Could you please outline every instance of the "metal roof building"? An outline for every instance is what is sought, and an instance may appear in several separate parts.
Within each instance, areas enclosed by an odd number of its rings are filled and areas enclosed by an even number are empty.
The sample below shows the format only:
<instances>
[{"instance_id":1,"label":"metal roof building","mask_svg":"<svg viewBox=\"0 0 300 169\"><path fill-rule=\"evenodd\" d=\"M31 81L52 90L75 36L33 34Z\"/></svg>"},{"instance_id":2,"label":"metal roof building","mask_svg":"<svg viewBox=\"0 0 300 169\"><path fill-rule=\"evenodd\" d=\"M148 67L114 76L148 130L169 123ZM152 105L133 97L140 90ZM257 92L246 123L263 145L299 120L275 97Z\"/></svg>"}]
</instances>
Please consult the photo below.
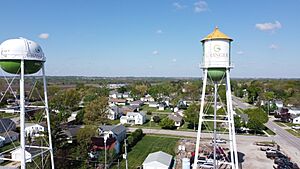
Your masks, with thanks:
<instances>
[{"instance_id":1,"label":"metal roof building","mask_svg":"<svg viewBox=\"0 0 300 169\"><path fill-rule=\"evenodd\" d=\"M172 161L172 156L164 152L160 151L157 152L151 153L147 156L147 157L143 163L143 169L170 169L171 167L170 168Z\"/></svg>"}]
</instances>

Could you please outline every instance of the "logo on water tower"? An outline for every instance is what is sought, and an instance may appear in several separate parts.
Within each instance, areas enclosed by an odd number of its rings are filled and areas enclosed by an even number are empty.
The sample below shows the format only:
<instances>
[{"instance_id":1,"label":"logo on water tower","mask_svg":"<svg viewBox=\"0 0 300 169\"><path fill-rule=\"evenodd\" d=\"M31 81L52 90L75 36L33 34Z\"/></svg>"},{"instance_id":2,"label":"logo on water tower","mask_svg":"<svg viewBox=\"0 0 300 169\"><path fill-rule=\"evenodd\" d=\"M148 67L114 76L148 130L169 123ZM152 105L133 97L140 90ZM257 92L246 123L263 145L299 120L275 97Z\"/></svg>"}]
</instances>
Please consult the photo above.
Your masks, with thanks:
<instances>
[{"instance_id":1,"label":"logo on water tower","mask_svg":"<svg viewBox=\"0 0 300 169\"><path fill-rule=\"evenodd\" d=\"M215 52L220 52L221 51L221 47L219 45L215 45L213 48Z\"/></svg>"}]
</instances>

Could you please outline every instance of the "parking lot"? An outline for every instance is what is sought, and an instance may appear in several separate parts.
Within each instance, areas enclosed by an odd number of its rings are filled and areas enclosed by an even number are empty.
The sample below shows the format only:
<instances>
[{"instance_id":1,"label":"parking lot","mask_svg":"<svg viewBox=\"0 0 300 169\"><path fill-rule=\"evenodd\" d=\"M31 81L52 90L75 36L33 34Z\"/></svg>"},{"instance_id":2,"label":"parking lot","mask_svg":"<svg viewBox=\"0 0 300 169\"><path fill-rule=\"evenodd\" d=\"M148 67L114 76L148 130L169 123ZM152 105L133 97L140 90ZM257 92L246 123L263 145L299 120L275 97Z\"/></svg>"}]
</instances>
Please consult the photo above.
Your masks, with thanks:
<instances>
[{"instance_id":1,"label":"parking lot","mask_svg":"<svg viewBox=\"0 0 300 169\"><path fill-rule=\"evenodd\" d=\"M239 154L239 160L241 160L241 168L250 169L254 168L261 169L273 169L274 164L274 160L266 157L266 152L260 150L261 147L268 148L264 146L259 146L254 143L258 142L262 142L266 141L268 142L272 141L272 137L258 137L252 138L254 137L249 136L249 138L245 137L239 138L237 141L237 146ZM190 138L186 139L184 139L180 140L178 144L182 146L183 144L185 147L185 151L178 151L178 153L176 159L177 163L176 168L181 169L181 159L185 157L191 158L192 154L192 153L195 149L195 141L197 140ZM207 145L210 145L211 140L209 139L204 139L200 142L202 142L202 146L207 147ZM228 144L222 144L222 147L226 150L229 146ZM284 147L280 147L282 151L285 152L285 151ZM275 145L272 149L276 149ZM223 166L222 168L227 168ZM210 148L205 148L208 149ZM227 150L226 153L228 152Z\"/></svg>"}]
</instances>

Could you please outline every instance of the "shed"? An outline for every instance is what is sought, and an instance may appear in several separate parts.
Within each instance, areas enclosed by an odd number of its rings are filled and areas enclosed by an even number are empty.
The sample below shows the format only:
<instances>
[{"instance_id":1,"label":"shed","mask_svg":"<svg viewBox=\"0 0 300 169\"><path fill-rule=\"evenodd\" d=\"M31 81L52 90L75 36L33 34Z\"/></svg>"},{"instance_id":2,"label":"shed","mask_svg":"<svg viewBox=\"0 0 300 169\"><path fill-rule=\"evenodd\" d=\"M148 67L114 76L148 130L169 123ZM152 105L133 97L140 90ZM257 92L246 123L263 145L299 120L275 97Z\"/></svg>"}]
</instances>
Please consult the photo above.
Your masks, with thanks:
<instances>
[{"instance_id":1,"label":"shed","mask_svg":"<svg viewBox=\"0 0 300 169\"><path fill-rule=\"evenodd\" d=\"M157 151L159 152L150 153L147 157L143 163L143 169L170 169L171 167L172 160L172 156L171 155L161 151Z\"/></svg>"}]
</instances>

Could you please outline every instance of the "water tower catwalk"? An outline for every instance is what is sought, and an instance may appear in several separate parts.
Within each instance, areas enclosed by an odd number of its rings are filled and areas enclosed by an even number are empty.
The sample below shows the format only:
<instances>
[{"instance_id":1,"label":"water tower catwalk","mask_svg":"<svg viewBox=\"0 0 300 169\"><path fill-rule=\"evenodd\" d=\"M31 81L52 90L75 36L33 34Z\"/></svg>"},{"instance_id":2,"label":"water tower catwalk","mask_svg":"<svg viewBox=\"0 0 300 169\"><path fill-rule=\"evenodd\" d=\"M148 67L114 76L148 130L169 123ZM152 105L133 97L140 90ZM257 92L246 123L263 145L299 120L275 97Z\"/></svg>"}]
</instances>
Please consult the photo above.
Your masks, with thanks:
<instances>
[{"instance_id":1,"label":"water tower catwalk","mask_svg":"<svg viewBox=\"0 0 300 169\"><path fill-rule=\"evenodd\" d=\"M201 40L203 47L203 59L201 67L203 70L203 83L198 128L193 169L197 169L203 165L198 159L200 157L203 150L203 141L204 135L208 138L212 138L211 143L213 151L211 154L212 162L205 164L213 166L211 168L217 169L221 166L227 166L233 169L238 169L237 160L238 162L237 152L235 132L233 111L230 80L230 70L232 67L231 62L230 51L232 39L223 33L222 34L217 27L213 32ZM223 148L228 145L229 143L229 152L225 153ZM223 98L219 92L218 94L218 89L224 89ZM212 103L213 112L208 113ZM207 133L203 134L204 128ZM209 94L209 96L205 94Z\"/></svg>"},{"instance_id":2,"label":"water tower catwalk","mask_svg":"<svg viewBox=\"0 0 300 169\"><path fill-rule=\"evenodd\" d=\"M9 127L1 121L0 124L5 130L4 137L13 146L11 149L0 152L0 160L14 161L15 166L20 166L21 169L30 168L50 168L54 169L54 161L52 144L51 139L50 121L47 96L47 91L44 64L46 59L40 46L36 43L30 40L23 38L16 39L10 39L3 42L0 46L0 66L3 71L1 71L2 75L7 83L7 88L1 98L0 102L4 101L5 95L12 94L6 97L13 101L10 106L16 114L13 114L11 119L8 118L4 120L9 123ZM18 124L20 127L20 134L14 131ZM19 89L17 86L14 82L15 79L19 79ZM4 113L5 109L1 109L0 113ZM18 145L18 136L20 139L20 145ZM28 80L32 80L32 86L28 81ZM31 96L36 95L35 99Z\"/></svg>"}]
</instances>

